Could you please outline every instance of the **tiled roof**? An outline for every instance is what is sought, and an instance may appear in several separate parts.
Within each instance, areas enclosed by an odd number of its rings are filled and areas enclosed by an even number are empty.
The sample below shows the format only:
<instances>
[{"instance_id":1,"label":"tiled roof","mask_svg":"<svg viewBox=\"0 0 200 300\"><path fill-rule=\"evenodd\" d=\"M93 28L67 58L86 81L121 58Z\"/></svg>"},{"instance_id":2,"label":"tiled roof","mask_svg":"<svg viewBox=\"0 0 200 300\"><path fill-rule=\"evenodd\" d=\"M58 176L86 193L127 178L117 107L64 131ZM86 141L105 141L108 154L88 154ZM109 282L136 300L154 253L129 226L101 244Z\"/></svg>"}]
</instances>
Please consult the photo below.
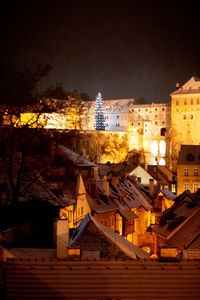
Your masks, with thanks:
<instances>
[{"instance_id":1,"label":"tiled roof","mask_svg":"<svg viewBox=\"0 0 200 300\"><path fill-rule=\"evenodd\" d=\"M119 192L119 193L123 198L124 202L126 203L129 208L137 208L142 207L147 210L150 210L152 207L150 203L150 199L142 190L142 185L140 188L140 184L136 182L134 182L128 178L127 178L120 181L116 188Z\"/></svg>"},{"instance_id":2,"label":"tiled roof","mask_svg":"<svg viewBox=\"0 0 200 300\"><path fill-rule=\"evenodd\" d=\"M150 259L149 254L148 254L143 250L128 241L122 236L121 236L108 227L107 227L102 224L89 214L88 214L81 223L79 227L77 228L77 232L75 236L70 240L70 245L73 246L76 244L79 244L78 240L79 240L84 231L89 223L92 222L95 226L100 232L103 235L111 242L116 246L128 257L135 259L139 258L144 259ZM87 245L88 244L90 239L91 239L91 229L89 230L90 234L87 234L86 240L84 241ZM96 250L96 246L95 244L95 248Z\"/></svg>"},{"instance_id":3,"label":"tiled roof","mask_svg":"<svg viewBox=\"0 0 200 300\"><path fill-rule=\"evenodd\" d=\"M68 160L72 161L75 165L80 166L84 166L88 167L88 166L92 167L93 166L97 166L94 163L89 161L73 151L62 145L58 145L58 147L56 149L58 154L62 156Z\"/></svg>"},{"instance_id":4,"label":"tiled roof","mask_svg":"<svg viewBox=\"0 0 200 300\"><path fill-rule=\"evenodd\" d=\"M185 192L174 199L174 204L162 214L162 216L160 220L160 224L158 225L153 226L152 229L158 234L166 238L169 234L171 235L173 231L196 211L199 207L198 201L196 201L192 194L188 191Z\"/></svg>"},{"instance_id":5,"label":"tiled roof","mask_svg":"<svg viewBox=\"0 0 200 300\"><path fill-rule=\"evenodd\" d=\"M107 198L105 199L107 200L96 199L92 198L88 193L86 195L88 203L92 211L96 212L97 213L103 213L112 211L116 211L117 209L117 205L113 202L111 201L109 197Z\"/></svg>"},{"instance_id":6,"label":"tiled roof","mask_svg":"<svg viewBox=\"0 0 200 300\"><path fill-rule=\"evenodd\" d=\"M200 165L200 145L181 145L181 149L180 150L177 164L189 164Z\"/></svg>"},{"instance_id":7,"label":"tiled roof","mask_svg":"<svg viewBox=\"0 0 200 300\"><path fill-rule=\"evenodd\" d=\"M166 198L170 200L172 200L176 198L175 194L173 194L170 190L166 189L162 189L161 191Z\"/></svg>"},{"instance_id":8,"label":"tiled roof","mask_svg":"<svg viewBox=\"0 0 200 300\"><path fill-rule=\"evenodd\" d=\"M114 300L139 299L158 300L169 299L173 300L178 299L185 299L190 300L195 299L199 299L200 291L200 265L199 261L188 261L176 263L145 262L141 261L121 260L80 261L50 260L35 260L8 260L6 267L6 300L13 300L18 299L22 300L51 299L86 300L91 299L95 300L99 299L104 300L110 299Z\"/></svg>"},{"instance_id":9,"label":"tiled roof","mask_svg":"<svg viewBox=\"0 0 200 300\"><path fill-rule=\"evenodd\" d=\"M119 113L117 112L124 113L128 113L129 106L133 104L135 100L133 99L111 99L109 100L104 100L104 107L106 108L104 109L109 108L109 113ZM85 102L85 104L88 108L90 111L94 110L95 105L95 101L89 101ZM105 110L105 114L107 111Z\"/></svg>"},{"instance_id":10,"label":"tiled roof","mask_svg":"<svg viewBox=\"0 0 200 300\"><path fill-rule=\"evenodd\" d=\"M87 198L89 206L90 206L91 210L97 213L102 213L114 211L118 212L127 220L133 220L137 218L137 216L133 211L132 213L131 208L135 207L135 201L132 207L130 204L128 199L129 197L131 200L132 190L124 192L126 191L121 187L120 189L120 183L119 186L115 189L111 184L109 187L109 196L104 196L103 191L102 181L98 180L96 180L96 184L98 188L98 199L95 199L88 194L87 193ZM128 197L127 199L125 198ZM129 196L130 193L130 197Z\"/></svg>"},{"instance_id":11,"label":"tiled roof","mask_svg":"<svg viewBox=\"0 0 200 300\"><path fill-rule=\"evenodd\" d=\"M184 94L199 93L200 93L200 79L196 77L195 78L194 76L190 78L187 82L174 92L170 95Z\"/></svg>"},{"instance_id":12,"label":"tiled roof","mask_svg":"<svg viewBox=\"0 0 200 300\"><path fill-rule=\"evenodd\" d=\"M193 214L186 220L183 225L172 237L167 240L167 245L172 246L178 247L180 249L186 249L191 247L196 238L200 236L200 207L197 207ZM197 243L196 246L197 248Z\"/></svg>"},{"instance_id":13,"label":"tiled roof","mask_svg":"<svg viewBox=\"0 0 200 300\"><path fill-rule=\"evenodd\" d=\"M100 176L106 176L110 174L113 174L117 176L123 176L130 173L134 168L135 170L135 166L131 164L124 164L118 163L120 164L98 164L99 168L99 172Z\"/></svg>"}]
</instances>

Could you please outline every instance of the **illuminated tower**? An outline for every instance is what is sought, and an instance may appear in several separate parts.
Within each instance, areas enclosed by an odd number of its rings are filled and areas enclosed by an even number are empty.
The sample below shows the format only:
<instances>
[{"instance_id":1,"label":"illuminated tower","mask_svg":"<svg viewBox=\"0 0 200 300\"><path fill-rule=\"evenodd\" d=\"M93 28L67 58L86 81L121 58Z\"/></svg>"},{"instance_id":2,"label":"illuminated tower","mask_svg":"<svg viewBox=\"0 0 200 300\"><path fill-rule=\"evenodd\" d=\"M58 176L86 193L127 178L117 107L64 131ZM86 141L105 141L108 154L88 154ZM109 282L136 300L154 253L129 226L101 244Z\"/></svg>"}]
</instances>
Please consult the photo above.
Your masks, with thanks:
<instances>
[{"instance_id":1,"label":"illuminated tower","mask_svg":"<svg viewBox=\"0 0 200 300\"><path fill-rule=\"evenodd\" d=\"M95 109L94 107L95 115L95 129L98 130L105 130L105 123L104 108L103 99L101 93L98 93L96 97L95 104Z\"/></svg>"}]
</instances>

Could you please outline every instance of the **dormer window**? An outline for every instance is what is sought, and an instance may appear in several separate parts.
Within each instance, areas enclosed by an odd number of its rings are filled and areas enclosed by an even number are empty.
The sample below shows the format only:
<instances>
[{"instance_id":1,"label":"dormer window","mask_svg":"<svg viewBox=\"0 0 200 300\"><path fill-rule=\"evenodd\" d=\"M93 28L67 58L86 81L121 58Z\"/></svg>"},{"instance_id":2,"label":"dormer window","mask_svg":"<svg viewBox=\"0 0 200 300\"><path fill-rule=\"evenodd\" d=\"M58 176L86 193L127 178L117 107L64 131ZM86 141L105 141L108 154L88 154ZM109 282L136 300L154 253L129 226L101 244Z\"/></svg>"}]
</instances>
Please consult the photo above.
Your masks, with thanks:
<instances>
[{"instance_id":1,"label":"dormer window","mask_svg":"<svg viewBox=\"0 0 200 300\"><path fill-rule=\"evenodd\" d=\"M186 156L186 160L190 162L194 161L195 158L193 154L192 153L188 153Z\"/></svg>"}]
</instances>

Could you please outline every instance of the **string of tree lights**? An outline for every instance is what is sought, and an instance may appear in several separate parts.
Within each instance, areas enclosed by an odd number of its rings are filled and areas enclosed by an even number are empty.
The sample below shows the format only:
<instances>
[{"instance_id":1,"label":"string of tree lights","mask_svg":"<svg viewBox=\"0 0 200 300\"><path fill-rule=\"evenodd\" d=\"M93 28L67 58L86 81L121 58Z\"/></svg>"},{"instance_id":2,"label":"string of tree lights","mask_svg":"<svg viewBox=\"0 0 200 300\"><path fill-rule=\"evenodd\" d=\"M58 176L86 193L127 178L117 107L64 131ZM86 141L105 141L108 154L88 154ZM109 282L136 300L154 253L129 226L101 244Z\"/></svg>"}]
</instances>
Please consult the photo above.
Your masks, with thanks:
<instances>
[{"instance_id":1,"label":"string of tree lights","mask_svg":"<svg viewBox=\"0 0 200 300\"><path fill-rule=\"evenodd\" d=\"M96 97L95 104L95 129L98 130L105 130L105 124L104 107L103 98L101 94L102 93L98 93Z\"/></svg>"}]
</instances>

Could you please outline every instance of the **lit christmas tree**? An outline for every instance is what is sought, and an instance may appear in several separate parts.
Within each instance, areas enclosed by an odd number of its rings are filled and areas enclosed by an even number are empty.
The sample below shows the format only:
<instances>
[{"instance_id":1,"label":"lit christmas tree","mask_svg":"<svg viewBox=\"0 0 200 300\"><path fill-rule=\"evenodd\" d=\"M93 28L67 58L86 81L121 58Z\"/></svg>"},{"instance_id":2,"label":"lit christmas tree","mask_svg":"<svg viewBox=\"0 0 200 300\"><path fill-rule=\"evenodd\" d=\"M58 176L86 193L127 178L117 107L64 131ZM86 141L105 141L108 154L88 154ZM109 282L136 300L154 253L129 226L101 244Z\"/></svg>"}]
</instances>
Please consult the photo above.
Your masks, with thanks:
<instances>
[{"instance_id":1,"label":"lit christmas tree","mask_svg":"<svg viewBox=\"0 0 200 300\"><path fill-rule=\"evenodd\" d=\"M105 130L105 125L104 108L103 99L101 93L98 93L96 97L95 106L95 129L98 130Z\"/></svg>"}]
</instances>

